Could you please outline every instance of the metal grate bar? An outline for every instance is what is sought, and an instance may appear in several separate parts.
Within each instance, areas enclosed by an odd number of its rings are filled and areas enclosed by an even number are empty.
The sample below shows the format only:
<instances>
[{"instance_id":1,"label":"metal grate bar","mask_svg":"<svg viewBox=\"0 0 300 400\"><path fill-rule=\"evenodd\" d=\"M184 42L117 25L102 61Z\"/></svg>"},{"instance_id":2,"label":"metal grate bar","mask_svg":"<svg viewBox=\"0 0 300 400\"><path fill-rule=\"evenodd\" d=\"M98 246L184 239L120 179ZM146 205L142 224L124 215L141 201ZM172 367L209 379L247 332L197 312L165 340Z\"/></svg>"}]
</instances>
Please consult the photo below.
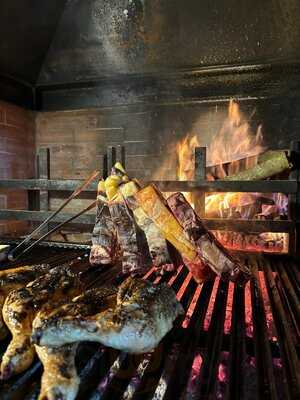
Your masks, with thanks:
<instances>
[{"instance_id":1,"label":"metal grate bar","mask_svg":"<svg viewBox=\"0 0 300 400\"><path fill-rule=\"evenodd\" d=\"M234 399L249 400L253 398L264 399L293 399L298 395L299 373L298 367L299 359L299 272L296 260L287 256L274 256L244 255L245 260L252 269L253 275L250 283L244 288L215 279L200 285L196 284L186 267L180 267L175 275L157 276L153 268L144 277L155 283L166 282L175 290L187 313L177 320L173 330L167 334L158 347L152 353L135 356L110 349L94 343L81 343L76 359L81 382L78 400L118 399L129 400L151 399L158 400L212 399L217 398L229 400ZM37 362L27 371L1 386L0 399L10 399L20 396L26 400L36 400L39 392L41 365ZM84 252L49 249L48 257L43 256L44 250L38 249L31 257L50 262L55 265L67 260L72 261L80 268L88 262ZM116 268L101 271L97 280L97 284L111 281L117 272ZM7 341L0 342L0 352L4 351Z\"/></svg>"}]
</instances>

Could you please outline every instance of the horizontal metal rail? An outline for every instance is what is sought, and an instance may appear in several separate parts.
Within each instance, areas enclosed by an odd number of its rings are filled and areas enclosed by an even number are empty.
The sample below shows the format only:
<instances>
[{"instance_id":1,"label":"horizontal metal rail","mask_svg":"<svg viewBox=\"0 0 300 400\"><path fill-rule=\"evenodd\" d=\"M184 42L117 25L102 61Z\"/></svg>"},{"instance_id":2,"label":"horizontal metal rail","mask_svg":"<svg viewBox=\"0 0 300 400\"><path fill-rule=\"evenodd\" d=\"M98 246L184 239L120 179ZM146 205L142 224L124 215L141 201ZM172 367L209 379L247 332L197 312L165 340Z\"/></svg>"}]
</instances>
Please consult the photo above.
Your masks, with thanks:
<instances>
[{"instance_id":1,"label":"horizontal metal rail","mask_svg":"<svg viewBox=\"0 0 300 400\"><path fill-rule=\"evenodd\" d=\"M289 232L296 222L287 220L278 220L274 221L270 220L246 220L236 219L232 220L226 219L205 219L204 217L203 221L209 230L228 230L248 232ZM42 211L11 210L0 210L0 220L25 220L35 222L44 221L52 212ZM84 214L76 219L73 223L75 224L94 225L95 221L95 217L94 214ZM72 214L66 213L56 215L52 221L59 223L66 220L72 216Z\"/></svg>"},{"instance_id":2,"label":"horizontal metal rail","mask_svg":"<svg viewBox=\"0 0 300 400\"><path fill-rule=\"evenodd\" d=\"M288 194L297 193L298 185L297 180L283 180L261 181L224 181L220 180L210 181L203 180L195 181L180 181L166 180L164 181L152 181L160 190L168 192L173 191L194 192L192 191L214 192L248 192L271 193L283 193ZM53 191L73 191L79 184L85 182L82 180L64 180L42 179L28 179L24 180L20 179L11 179L7 180L0 180L0 189L13 189ZM83 191L88 192L96 192L97 188L97 183L94 182Z\"/></svg>"}]
</instances>

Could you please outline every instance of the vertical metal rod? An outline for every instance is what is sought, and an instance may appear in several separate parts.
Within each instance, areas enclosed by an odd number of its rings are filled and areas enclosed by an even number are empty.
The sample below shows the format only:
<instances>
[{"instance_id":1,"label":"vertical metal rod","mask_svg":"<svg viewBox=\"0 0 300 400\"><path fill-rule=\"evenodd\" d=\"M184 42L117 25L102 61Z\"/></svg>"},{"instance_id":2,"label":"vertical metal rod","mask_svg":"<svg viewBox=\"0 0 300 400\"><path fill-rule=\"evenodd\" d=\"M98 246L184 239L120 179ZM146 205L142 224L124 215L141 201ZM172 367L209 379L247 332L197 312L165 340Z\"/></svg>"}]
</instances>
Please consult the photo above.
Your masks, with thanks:
<instances>
[{"instance_id":1,"label":"vertical metal rod","mask_svg":"<svg viewBox=\"0 0 300 400\"><path fill-rule=\"evenodd\" d=\"M296 165L296 167L290 174L289 179L297 181L298 185L297 193L289 194L289 219L294 222L294 226L291 229L289 235L289 254L295 254L300 252L300 233L299 224L297 224L297 220L299 220L300 214L300 189L299 185L300 179L300 172L299 165L300 151L300 141L293 141L291 144L291 156L294 166Z\"/></svg>"},{"instance_id":2,"label":"vertical metal rod","mask_svg":"<svg viewBox=\"0 0 300 400\"><path fill-rule=\"evenodd\" d=\"M49 148L39 148L38 151L38 177L41 179L46 179L46 180L50 179L50 153ZM42 189L39 193L39 207L40 211L49 211L50 207L49 196L49 192ZM42 231L42 233L44 233L48 231L48 226L45 226Z\"/></svg>"},{"instance_id":3,"label":"vertical metal rod","mask_svg":"<svg viewBox=\"0 0 300 400\"><path fill-rule=\"evenodd\" d=\"M107 172L109 176L111 172L111 170L116 161L116 148L113 146L108 146L107 149Z\"/></svg>"},{"instance_id":4,"label":"vertical metal rod","mask_svg":"<svg viewBox=\"0 0 300 400\"><path fill-rule=\"evenodd\" d=\"M125 163L125 150L124 146L120 145L117 145L116 152L116 162L120 162L124 168L126 168Z\"/></svg>"},{"instance_id":5,"label":"vertical metal rod","mask_svg":"<svg viewBox=\"0 0 300 400\"><path fill-rule=\"evenodd\" d=\"M194 180L197 181L205 180L206 178L206 147L196 147L195 150L195 157ZM203 218L205 217L205 193L201 191L197 191L195 192L194 193L194 204L195 210L198 215Z\"/></svg>"}]
</instances>

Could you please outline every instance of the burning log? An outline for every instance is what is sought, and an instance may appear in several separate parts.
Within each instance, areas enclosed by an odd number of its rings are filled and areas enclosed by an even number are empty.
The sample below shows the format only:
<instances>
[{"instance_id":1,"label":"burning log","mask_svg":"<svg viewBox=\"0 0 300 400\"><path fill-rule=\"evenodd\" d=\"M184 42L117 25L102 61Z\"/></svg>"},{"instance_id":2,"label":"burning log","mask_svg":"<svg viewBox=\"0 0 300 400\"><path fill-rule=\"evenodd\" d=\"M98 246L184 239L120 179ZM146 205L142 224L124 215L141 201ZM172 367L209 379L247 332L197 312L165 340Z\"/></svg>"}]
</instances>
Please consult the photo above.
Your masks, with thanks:
<instances>
[{"instance_id":1,"label":"burning log","mask_svg":"<svg viewBox=\"0 0 300 400\"><path fill-rule=\"evenodd\" d=\"M280 173L291 167L285 151L267 151L258 157L258 161L256 165L251 168L247 169L236 174L230 175L225 177L224 180L240 181L247 180L259 180L268 178L272 176Z\"/></svg>"},{"instance_id":2,"label":"burning log","mask_svg":"<svg viewBox=\"0 0 300 400\"><path fill-rule=\"evenodd\" d=\"M184 231L196 248L199 256L206 265L209 265L212 270L217 274L223 277L228 277L230 280L242 282L250 277L250 271L244 266L240 265L205 227L200 219L191 206L185 198L182 193L176 193L167 198L167 203L179 222L183 227Z\"/></svg>"},{"instance_id":3,"label":"burning log","mask_svg":"<svg viewBox=\"0 0 300 400\"><path fill-rule=\"evenodd\" d=\"M197 283L201 283L211 277L212 273L211 269L199 259L195 245L187 238L183 228L174 216L168 206L165 200L161 194L152 184L142 189L137 193L135 194L135 198L140 206L144 211L155 223L165 238L167 240L180 252L189 269Z\"/></svg>"},{"instance_id":4,"label":"burning log","mask_svg":"<svg viewBox=\"0 0 300 400\"><path fill-rule=\"evenodd\" d=\"M108 205L106 196L105 191L104 181L100 181L98 187L98 196L97 198L98 202L96 214L96 219L95 224L92 235L92 246L90 254L90 262L92 265L107 264L112 264L116 258L118 253L118 246L116 230L113 223Z\"/></svg>"}]
</instances>

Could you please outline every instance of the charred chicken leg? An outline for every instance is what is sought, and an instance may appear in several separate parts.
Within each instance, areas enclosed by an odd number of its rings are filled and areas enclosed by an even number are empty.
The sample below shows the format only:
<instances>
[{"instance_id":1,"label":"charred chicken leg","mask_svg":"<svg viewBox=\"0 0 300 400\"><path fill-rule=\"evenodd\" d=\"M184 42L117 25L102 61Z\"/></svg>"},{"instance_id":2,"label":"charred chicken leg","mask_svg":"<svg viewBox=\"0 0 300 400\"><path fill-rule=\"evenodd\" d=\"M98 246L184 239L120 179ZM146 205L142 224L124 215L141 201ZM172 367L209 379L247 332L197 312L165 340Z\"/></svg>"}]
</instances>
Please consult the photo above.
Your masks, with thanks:
<instances>
[{"instance_id":1,"label":"charred chicken leg","mask_svg":"<svg viewBox=\"0 0 300 400\"><path fill-rule=\"evenodd\" d=\"M32 323L38 311L50 301L49 305L57 305L69 300L76 295L82 290L82 286L77 276L68 264L54 268L44 275L31 282L25 287L10 292L5 301L3 308L3 317L6 324L12 334L12 339L7 348L3 356L1 366L1 378L6 379L25 370L32 362L35 354L35 350L30 340L32 328Z\"/></svg>"},{"instance_id":2,"label":"charred chicken leg","mask_svg":"<svg viewBox=\"0 0 300 400\"><path fill-rule=\"evenodd\" d=\"M25 266L0 271L0 340L4 339L8 335L8 330L3 321L2 316L2 310L4 302L9 293L13 290L15 290L24 286L31 281L35 279L39 276L44 274L51 269L48 264L35 264L37 265Z\"/></svg>"},{"instance_id":3,"label":"charred chicken leg","mask_svg":"<svg viewBox=\"0 0 300 400\"><path fill-rule=\"evenodd\" d=\"M41 381L41 391L38 400L74 400L78 392L79 384L80 380L77 374L75 363L75 357L78 343L71 344L54 348L35 346L37 354L43 365L44 369Z\"/></svg>"}]
</instances>

